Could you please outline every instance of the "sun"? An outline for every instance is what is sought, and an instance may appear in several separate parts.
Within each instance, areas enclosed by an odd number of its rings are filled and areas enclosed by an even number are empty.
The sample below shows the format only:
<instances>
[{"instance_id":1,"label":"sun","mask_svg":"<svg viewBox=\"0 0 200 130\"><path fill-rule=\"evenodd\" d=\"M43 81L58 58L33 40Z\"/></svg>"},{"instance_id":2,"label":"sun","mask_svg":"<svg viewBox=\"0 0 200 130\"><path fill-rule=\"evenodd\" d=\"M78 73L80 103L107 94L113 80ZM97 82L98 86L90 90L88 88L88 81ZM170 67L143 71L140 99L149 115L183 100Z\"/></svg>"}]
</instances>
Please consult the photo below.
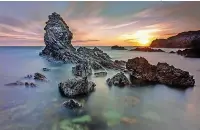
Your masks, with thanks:
<instances>
[{"instance_id":1,"label":"sun","mask_svg":"<svg viewBox=\"0 0 200 130\"><path fill-rule=\"evenodd\" d=\"M150 34L149 36L148 32L142 31L137 31L134 35L135 38L138 43L143 46L147 46L149 44L150 40Z\"/></svg>"}]
</instances>

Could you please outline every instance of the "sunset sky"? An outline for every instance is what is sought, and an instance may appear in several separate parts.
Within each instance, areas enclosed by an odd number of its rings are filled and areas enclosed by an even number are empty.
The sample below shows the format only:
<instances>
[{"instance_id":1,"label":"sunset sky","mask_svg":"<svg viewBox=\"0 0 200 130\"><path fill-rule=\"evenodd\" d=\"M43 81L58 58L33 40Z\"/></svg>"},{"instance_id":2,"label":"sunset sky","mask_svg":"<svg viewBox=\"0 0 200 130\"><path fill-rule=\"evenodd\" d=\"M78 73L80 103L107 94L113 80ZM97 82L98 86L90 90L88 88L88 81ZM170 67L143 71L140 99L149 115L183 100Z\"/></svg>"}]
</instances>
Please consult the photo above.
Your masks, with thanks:
<instances>
[{"instance_id":1,"label":"sunset sky","mask_svg":"<svg viewBox=\"0 0 200 130\"><path fill-rule=\"evenodd\" d=\"M200 2L163 2L159 1L155 2L138 2L134 1L126 2L76 2L41 2L0 2L0 46L43 46L44 44L43 40L45 23L48 19L48 15L54 12L59 13L67 23L74 36L72 43L74 45L102 46L115 45L129 46L142 45L148 45L153 39L160 38L165 38L183 31L196 30L200 30Z\"/></svg>"}]
</instances>

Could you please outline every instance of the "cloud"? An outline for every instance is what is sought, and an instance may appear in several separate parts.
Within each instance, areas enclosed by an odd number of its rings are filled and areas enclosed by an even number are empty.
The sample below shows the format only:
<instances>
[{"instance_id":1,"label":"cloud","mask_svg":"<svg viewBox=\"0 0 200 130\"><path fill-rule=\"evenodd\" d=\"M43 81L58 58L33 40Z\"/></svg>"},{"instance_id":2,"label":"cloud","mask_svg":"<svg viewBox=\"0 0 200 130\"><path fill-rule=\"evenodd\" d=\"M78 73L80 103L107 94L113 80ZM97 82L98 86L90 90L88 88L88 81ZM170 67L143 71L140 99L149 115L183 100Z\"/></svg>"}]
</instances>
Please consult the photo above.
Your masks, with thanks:
<instances>
[{"instance_id":1,"label":"cloud","mask_svg":"<svg viewBox=\"0 0 200 130\"><path fill-rule=\"evenodd\" d=\"M135 23L137 23L137 21L132 21L134 22L120 24L119 25L109 26L105 26L101 28L103 30L116 29L124 27L131 25Z\"/></svg>"}]
</instances>

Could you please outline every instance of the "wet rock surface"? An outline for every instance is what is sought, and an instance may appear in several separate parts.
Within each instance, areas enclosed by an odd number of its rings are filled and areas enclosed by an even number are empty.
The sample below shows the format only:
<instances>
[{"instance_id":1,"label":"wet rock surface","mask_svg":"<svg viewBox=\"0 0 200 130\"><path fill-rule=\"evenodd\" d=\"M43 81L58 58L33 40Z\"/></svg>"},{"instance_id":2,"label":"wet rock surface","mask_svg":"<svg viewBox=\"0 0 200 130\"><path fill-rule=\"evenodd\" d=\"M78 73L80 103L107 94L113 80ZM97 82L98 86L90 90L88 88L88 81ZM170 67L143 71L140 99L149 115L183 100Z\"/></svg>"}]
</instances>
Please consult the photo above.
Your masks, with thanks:
<instances>
[{"instance_id":1,"label":"wet rock surface","mask_svg":"<svg viewBox=\"0 0 200 130\"><path fill-rule=\"evenodd\" d=\"M37 73L34 74L34 79L37 80L45 81L47 78L42 74L37 72Z\"/></svg>"},{"instance_id":2,"label":"wet rock surface","mask_svg":"<svg viewBox=\"0 0 200 130\"><path fill-rule=\"evenodd\" d=\"M70 99L66 101L62 104L67 108L72 109L77 109L82 107L82 104L77 101L78 100L72 99Z\"/></svg>"},{"instance_id":3,"label":"wet rock surface","mask_svg":"<svg viewBox=\"0 0 200 130\"><path fill-rule=\"evenodd\" d=\"M148 47L138 47L134 49L129 50L132 51L136 51L149 52L166 52L161 49L155 49Z\"/></svg>"},{"instance_id":4,"label":"wet rock surface","mask_svg":"<svg viewBox=\"0 0 200 130\"><path fill-rule=\"evenodd\" d=\"M119 72L121 73L118 73L111 78L108 78L106 81L108 85L109 86L113 86L111 85L122 87L129 85L130 83L128 79L123 72Z\"/></svg>"},{"instance_id":5,"label":"wet rock surface","mask_svg":"<svg viewBox=\"0 0 200 130\"><path fill-rule=\"evenodd\" d=\"M44 71L50 71L52 69L46 68L41 69Z\"/></svg>"},{"instance_id":6,"label":"wet rock surface","mask_svg":"<svg viewBox=\"0 0 200 130\"><path fill-rule=\"evenodd\" d=\"M94 82L90 81L88 81L87 77L83 77L85 78L75 79L77 78L72 79L68 79L66 82L62 82L58 84L59 91L62 96L71 97L75 97L79 95L85 95L89 94L94 91L95 91L95 88L96 84Z\"/></svg>"},{"instance_id":7,"label":"wet rock surface","mask_svg":"<svg viewBox=\"0 0 200 130\"><path fill-rule=\"evenodd\" d=\"M89 63L87 62L79 64L78 64L74 67L72 67L72 72L75 76L79 76L84 77L92 75L92 69L90 65L91 64L87 64Z\"/></svg>"},{"instance_id":8,"label":"wet rock surface","mask_svg":"<svg viewBox=\"0 0 200 130\"><path fill-rule=\"evenodd\" d=\"M165 84L170 86L174 86L180 88L182 88L193 87L195 83L194 77L190 75L189 72L185 71L182 70L169 65L170 64L164 63L159 63L156 65L151 65L145 58L141 57L135 57L137 58L129 59L126 65L126 68L131 72L133 72L130 74L131 78L132 78L136 79L142 82L155 83Z\"/></svg>"},{"instance_id":9,"label":"wet rock surface","mask_svg":"<svg viewBox=\"0 0 200 130\"><path fill-rule=\"evenodd\" d=\"M124 47L115 45L116 46L112 46L111 49L114 50L128 50Z\"/></svg>"},{"instance_id":10,"label":"wet rock surface","mask_svg":"<svg viewBox=\"0 0 200 130\"><path fill-rule=\"evenodd\" d=\"M107 72L98 72L94 73L95 77L103 77L107 76Z\"/></svg>"}]
</instances>

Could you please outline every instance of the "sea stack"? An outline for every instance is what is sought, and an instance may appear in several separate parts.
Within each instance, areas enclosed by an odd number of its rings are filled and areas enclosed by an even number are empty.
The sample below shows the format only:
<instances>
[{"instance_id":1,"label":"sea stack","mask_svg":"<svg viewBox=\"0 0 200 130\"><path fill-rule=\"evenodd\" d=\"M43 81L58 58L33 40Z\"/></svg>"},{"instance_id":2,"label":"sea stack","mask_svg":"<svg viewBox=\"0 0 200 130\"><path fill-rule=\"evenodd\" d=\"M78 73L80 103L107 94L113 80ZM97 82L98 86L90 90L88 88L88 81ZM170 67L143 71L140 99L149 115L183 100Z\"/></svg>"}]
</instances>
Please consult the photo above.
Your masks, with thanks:
<instances>
[{"instance_id":1,"label":"sea stack","mask_svg":"<svg viewBox=\"0 0 200 130\"><path fill-rule=\"evenodd\" d=\"M43 56L50 60L50 59L54 61L61 61L65 63L74 63L76 64L88 62L91 65L92 69L101 69L105 68L114 69L124 69L126 68L119 65L117 65L112 61L110 56L99 49L100 48L95 47L92 49L84 47L81 47L76 50L72 45L71 43L73 36L73 34L66 23L59 14L58 14L54 12L50 16L49 14L48 20L44 29L45 31L44 37L44 41L46 46L42 51L39 56Z\"/></svg>"}]
</instances>

